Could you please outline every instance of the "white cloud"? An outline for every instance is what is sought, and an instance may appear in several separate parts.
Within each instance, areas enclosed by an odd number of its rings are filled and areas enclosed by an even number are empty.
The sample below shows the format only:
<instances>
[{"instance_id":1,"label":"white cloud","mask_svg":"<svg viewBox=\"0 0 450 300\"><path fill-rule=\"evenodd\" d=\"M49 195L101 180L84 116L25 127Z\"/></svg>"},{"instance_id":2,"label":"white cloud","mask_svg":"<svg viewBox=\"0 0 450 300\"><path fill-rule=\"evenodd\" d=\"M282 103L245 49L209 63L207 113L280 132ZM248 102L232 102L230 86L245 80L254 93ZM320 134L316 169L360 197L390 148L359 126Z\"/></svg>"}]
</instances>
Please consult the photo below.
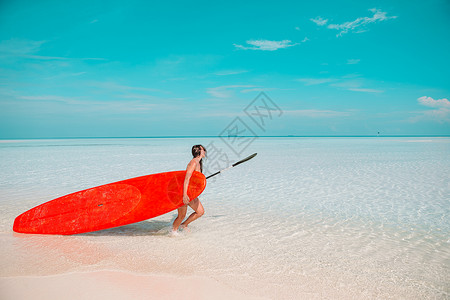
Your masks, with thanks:
<instances>
[{"instance_id":1,"label":"white cloud","mask_svg":"<svg viewBox=\"0 0 450 300\"><path fill-rule=\"evenodd\" d=\"M40 48L46 41L37 41L13 38L9 40L4 40L0 42L0 54L15 55L25 55L38 52Z\"/></svg>"},{"instance_id":2,"label":"white cloud","mask_svg":"<svg viewBox=\"0 0 450 300\"><path fill-rule=\"evenodd\" d=\"M171 54L167 56L156 60L150 64L151 68L150 70L150 74L155 76L168 78L164 80L184 78L187 76L180 76L180 73L182 73L186 70L196 70L197 73L205 73L201 71L207 70L211 70L211 68L216 68L218 64L224 57L220 55L202 54L195 54L177 55ZM196 78L200 78L197 75ZM189 78L192 79L191 75Z\"/></svg>"},{"instance_id":3,"label":"white cloud","mask_svg":"<svg viewBox=\"0 0 450 300\"><path fill-rule=\"evenodd\" d=\"M52 76L43 78L43 79L50 80L65 78L74 77L83 76L81 75L87 74L87 72L83 72L71 73L65 72L67 73L62 73Z\"/></svg>"},{"instance_id":4,"label":"white cloud","mask_svg":"<svg viewBox=\"0 0 450 300\"><path fill-rule=\"evenodd\" d=\"M320 26L324 26L328 21L328 19L322 19L321 17L317 17L314 19L309 19L313 22Z\"/></svg>"},{"instance_id":5,"label":"white cloud","mask_svg":"<svg viewBox=\"0 0 450 300\"><path fill-rule=\"evenodd\" d=\"M358 64L360 61L360 59L348 59L347 62L347 64Z\"/></svg>"},{"instance_id":6,"label":"white cloud","mask_svg":"<svg viewBox=\"0 0 450 300\"><path fill-rule=\"evenodd\" d=\"M26 55L22 57L26 58L40 60L66 60L69 58L65 57L61 57L49 56L31 55Z\"/></svg>"},{"instance_id":7,"label":"white cloud","mask_svg":"<svg viewBox=\"0 0 450 300\"><path fill-rule=\"evenodd\" d=\"M41 46L47 43L47 41L36 41L32 40L12 38L14 39L4 40L0 42L0 57L4 57L21 58L39 60L91 60L104 61L107 59L101 58L73 58L57 56L52 56L40 55L36 54L41 51Z\"/></svg>"},{"instance_id":8,"label":"white cloud","mask_svg":"<svg viewBox=\"0 0 450 300\"><path fill-rule=\"evenodd\" d=\"M450 101L446 98L435 100L430 97L424 96L417 99L420 104L428 107L435 108L433 109L419 112L420 116L411 119L413 122L418 121L423 119L428 120L436 121L440 123L450 122Z\"/></svg>"},{"instance_id":9,"label":"white cloud","mask_svg":"<svg viewBox=\"0 0 450 300\"><path fill-rule=\"evenodd\" d=\"M13 38L14 39L4 40L0 42L0 57L7 57L9 58L14 57L18 57L36 59L44 59L48 60L55 59L62 59L59 57L49 57L34 55L36 53L41 49L41 46L47 41L36 41L23 39L19 39Z\"/></svg>"},{"instance_id":10,"label":"white cloud","mask_svg":"<svg viewBox=\"0 0 450 300\"><path fill-rule=\"evenodd\" d=\"M101 58L78 58L82 60L87 60L87 61L91 60L96 61L106 61L109 59Z\"/></svg>"},{"instance_id":11,"label":"white cloud","mask_svg":"<svg viewBox=\"0 0 450 300\"><path fill-rule=\"evenodd\" d=\"M247 70L222 70L224 71L220 71L213 74L220 76L224 76L240 74L250 72Z\"/></svg>"},{"instance_id":12,"label":"white cloud","mask_svg":"<svg viewBox=\"0 0 450 300\"><path fill-rule=\"evenodd\" d=\"M62 96L52 95L40 95L38 96L19 96L18 98L23 100L38 101L50 101L55 102L74 103L78 101L74 98Z\"/></svg>"},{"instance_id":13,"label":"white cloud","mask_svg":"<svg viewBox=\"0 0 450 300\"><path fill-rule=\"evenodd\" d=\"M308 86L322 84L331 82L336 81L336 79L330 78L300 78L295 80L303 83Z\"/></svg>"},{"instance_id":14,"label":"white cloud","mask_svg":"<svg viewBox=\"0 0 450 300\"><path fill-rule=\"evenodd\" d=\"M357 78L355 79L348 79L344 77L338 81L334 83L330 84L330 86L342 88L347 89L345 90L361 88L362 84L361 81L362 80Z\"/></svg>"},{"instance_id":15,"label":"white cloud","mask_svg":"<svg viewBox=\"0 0 450 300\"><path fill-rule=\"evenodd\" d=\"M225 86L221 86L212 88L208 88L206 92L212 96L214 97L221 98L228 98L232 96L233 94L233 89L240 88L253 88L256 86L250 85L229 85Z\"/></svg>"},{"instance_id":16,"label":"white cloud","mask_svg":"<svg viewBox=\"0 0 450 300\"><path fill-rule=\"evenodd\" d=\"M305 86L317 85L324 84L328 84L328 86L343 89L350 91L356 92L377 93L381 93L385 91L377 89L372 89L363 87L364 83L365 83L363 79L360 78L358 79L349 80L346 78L354 76L344 76L340 78L303 78L295 79L295 81L301 82L305 84Z\"/></svg>"},{"instance_id":17,"label":"white cloud","mask_svg":"<svg viewBox=\"0 0 450 300\"><path fill-rule=\"evenodd\" d=\"M336 36L341 36L346 33L350 32L361 33L367 31L366 26L369 24L387 20L397 18L397 16L387 16L387 13L375 8L369 9L373 14L373 17L359 17L353 21L345 22L341 24L330 24L326 27L329 29L339 30L340 31ZM326 24L328 20L323 20L320 16L315 19L310 19L315 23L320 26L322 26Z\"/></svg>"},{"instance_id":18,"label":"white cloud","mask_svg":"<svg viewBox=\"0 0 450 300\"><path fill-rule=\"evenodd\" d=\"M361 88L348 88L349 91L361 92L372 93L381 93L385 91L381 90L373 89Z\"/></svg>"},{"instance_id":19,"label":"white cloud","mask_svg":"<svg viewBox=\"0 0 450 300\"><path fill-rule=\"evenodd\" d=\"M145 92L156 92L168 94L169 92L164 90L151 88L143 87L129 86L123 85L113 82L100 82L94 81L90 83L91 85L96 87L97 88L101 88L105 89L109 91L112 90L124 92L132 91Z\"/></svg>"},{"instance_id":20,"label":"white cloud","mask_svg":"<svg viewBox=\"0 0 450 300\"><path fill-rule=\"evenodd\" d=\"M421 121L429 121L441 123L450 123L450 109L442 108L438 109L432 110L419 111L415 111L410 113L415 114L415 116L408 119L409 122L415 123Z\"/></svg>"},{"instance_id":21,"label":"white cloud","mask_svg":"<svg viewBox=\"0 0 450 300\"><path fill-rule=\"evenodd\" d=\"M295 30L300 31L300 28L299 27L295 27Z\"/></svg>"},{"instance_id":22,"label":"white cloud","mask_svg":"<svg viewBox=\"0 0 450 300\"><path fill-rule=\"evenodd\" d=\"M129 98L127 99L121 99L108 102L89 99L81 99L70 97L55 95L20 96L19 94L14 97L17 99L29 101L38 103L40 106L47 102L58 102L63 103L69 106L71 110L76 111L80 110L84 113L88 111L99 111L120 112L129 111L142 112L151 110L157 106L162 107L162 105L153 104L159 102L161 103L166 102L159 99L144 99L136 97L120 97L123 98ZM148 100L153 100L151 104Z\"/></svg>"},{"instance_id":23,"label":"white cloud","mask_svg":"<svg viewBox=\"0 0 450 300\"><path fill-rule=\"evenodd\" d=\"M268 91L279 90L278 88L261 88L255 87L257 88L245 89L240 92L242 93L257 92L261 92L265 91L264 92Z\"/></svg>"},{"instance_id":24,"label":"white cloud","mask_svg":"<svg viewBox=\"0 0 450 300\"><path fill-rule=\"evenodd\" d=\"M269 51L273 51L298 45L298 43L292 43L292 41L288 40L277 41L263 40L249 40L245 42L250 45L251 45L251 47L234 44L235 47L239 49L246 50L256 50Z\"/></svg>"},{"instance_id":25,"label":"white cloud","mask_svg":"<svg viewBox=\"0 0 450 300\"><path fill-rule=\"evenodd\" d=\"M330 86L341 88L342 88L349 91L357 92L376 93L381 93L385 91L377 89L372 89L363 87L366 83L364 79L360 78L352 79L346 79L348 78L352 78L355 76L353 75L348 75L350 76L345 76L339 81L335 83L330 84Z\"/></svg>"},{"instance_id":26,"label":"white cloud","mask_svg":"<svg viewBox=\"0 0 450 300\"><path fill-rule=\"evenodd\" d=\"M0 44L0 56L14 57L18 57L31 59L42 60L65 60L68 58L62 57L50 56L34 55L41 50L41 46L47 42L45 41L36 41L23 39L19 39L13 38L13 39L1 41Z\"/></svg>"},{"instance_id":27,"label":"white cloud","mask_svg":"<svg viewBox=\"0 0 450 300\"><path fill-rule=\"evenodd\" d=\"M127 99L139 100L148 101L157 101L161 99L159 98L151 95L134 93L129 93L127 94L121 95L120 98Z\"/></svg>"},{"instance_id":28,"label":"white cloud","mask_svg":"<svg viewBox=\"0 0 450 300\"><path fill-rule=\"evenodd\" d=\"M435 120L441 123L444 122L450 122L450 111L449 109L441 108L441 109L425 111L422 113L427 116L431 118L429 119Z\"/></svg>"},{"instance_id":29,"label":"white cloud","mask_svg":"<svg viewBox=\"0 0 450 300\"><path fill-rule=\"evenodd\" d=\"M303 43L309 41L309 40L306 36L301 42Z\"/></svg>"},{"instance_id":30,"label":"white cloud","mask_svg":"<svg viewBox=\"0 0 450 300\"><path fill-rule=\"evenodd\" d=\"M425 96L418 98L418 102L423 105L430 107L437 108L449 108L450 110L450 101L447 99L446 98L435 100L433 98Z\"/></svg>"},{"instance_id":31,"label":"white cloud","mask_svg":"<svg viewBox=\"0 0 450 300\"><path fill-rule=\"evenodd\" d=\"M343 111L323 110L311 109L308 109L304 110L296 110L284 111L282 112L288 115L292 115L301 117L320 118L324 118L343 117L350 116L352 113L348 111Z\"/></svg>"}]
</instances>

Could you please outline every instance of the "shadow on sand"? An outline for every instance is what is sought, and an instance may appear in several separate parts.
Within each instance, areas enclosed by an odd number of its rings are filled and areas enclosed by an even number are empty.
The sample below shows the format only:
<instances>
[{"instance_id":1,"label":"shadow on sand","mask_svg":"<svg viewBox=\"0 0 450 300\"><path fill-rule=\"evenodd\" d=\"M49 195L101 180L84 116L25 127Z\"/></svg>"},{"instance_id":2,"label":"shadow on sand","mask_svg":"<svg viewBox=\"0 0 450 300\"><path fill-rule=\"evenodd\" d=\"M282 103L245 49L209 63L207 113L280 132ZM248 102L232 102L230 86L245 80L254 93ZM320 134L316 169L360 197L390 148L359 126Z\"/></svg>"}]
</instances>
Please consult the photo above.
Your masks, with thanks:
<instances>
[{"instance_id":1,"label":"shadow on sand","mask_svg":"<svg viewBox=\"0 0 450 300\"><path fill-rule=\"evenodd\" d=\"M92 232L77 234L77 236L161 236L168 235L171 231L173 222L177 216L175 214L170 221L148 220L136 223L113 228ZM205 217L206 218L220 218L226 215L214 215Z\"/></svg>"},{"instance_id":2,"label":"shadow on sand","mask_svg":"<svg viewBox=\"0 0 450 300\"><path fill-rule=\"evenodd\" d=\"M173 221L153 221L144 221L137 223L122 226L88 233L78 234L78 236L163 236L168 234L171 230Z\"/></svg>"}]
</instances>

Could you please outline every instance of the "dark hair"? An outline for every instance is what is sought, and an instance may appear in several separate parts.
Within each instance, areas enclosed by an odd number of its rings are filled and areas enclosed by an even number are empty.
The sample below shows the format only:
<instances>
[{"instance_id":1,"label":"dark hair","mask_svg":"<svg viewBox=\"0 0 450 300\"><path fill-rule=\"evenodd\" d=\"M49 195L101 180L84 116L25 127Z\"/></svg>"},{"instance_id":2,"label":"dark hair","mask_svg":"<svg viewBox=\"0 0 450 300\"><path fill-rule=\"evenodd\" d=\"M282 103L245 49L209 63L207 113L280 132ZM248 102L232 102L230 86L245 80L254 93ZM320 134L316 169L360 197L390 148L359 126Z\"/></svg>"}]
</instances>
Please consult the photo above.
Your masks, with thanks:
<instances>
[{"instance_id":1,"label":"dark hair","mask_svg":"<svg viewBox=\"0 0 450 300\"><path fill-rule=\"evenodd\" d=\"M201 152L202 147L206 154L206 148L204 146L200 145L194 145L192 148L192 154L194 158L200 156ZM202 173L203 171L203 163L201 158L200 163L200 167Z\"/></svg>"}]
</instances>

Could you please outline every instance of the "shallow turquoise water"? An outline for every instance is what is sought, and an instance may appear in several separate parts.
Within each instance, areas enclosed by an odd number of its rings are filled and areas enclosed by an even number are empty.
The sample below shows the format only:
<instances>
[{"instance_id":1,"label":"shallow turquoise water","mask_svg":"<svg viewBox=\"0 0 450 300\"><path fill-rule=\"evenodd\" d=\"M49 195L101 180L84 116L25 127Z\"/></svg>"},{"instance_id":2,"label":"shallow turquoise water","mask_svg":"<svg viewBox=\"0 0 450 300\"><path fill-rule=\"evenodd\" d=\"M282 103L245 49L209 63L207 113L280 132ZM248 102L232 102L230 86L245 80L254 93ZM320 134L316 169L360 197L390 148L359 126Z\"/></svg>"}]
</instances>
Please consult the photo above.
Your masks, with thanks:
<instances>
[{"instance_id":1,"label":"shallow turquoise water","mask_svg":"<svg viewBox=\"0 0 450 300\"><path fill-rule=\"evenodd\" d=\"M1 141L0 146L0 209L2 216L0 227L2 243L1 276L14 276L105 269L119 269L147 273L191 274L210 277L246 292L274 299L289 299L296 295L313 295L324 298L414 298L449 298L450 266L450 138L257 138L239 155L217 138L175 139L114 139ZM131 177L160 172L184 169L190 158L190 146L199 143L205 145L209 151L205 166L208 172L213 172L254 152L259 152L257 157L210 180L201 198L206 210L205 216L193 223L190 231L171 239L167 233L176 214L172 213L134 225L76 236L33 236L12 234L12 224L16 215L38 204L75 191ZM219 150L228 155L217 155Z\"/></svg>"}]
</instances>

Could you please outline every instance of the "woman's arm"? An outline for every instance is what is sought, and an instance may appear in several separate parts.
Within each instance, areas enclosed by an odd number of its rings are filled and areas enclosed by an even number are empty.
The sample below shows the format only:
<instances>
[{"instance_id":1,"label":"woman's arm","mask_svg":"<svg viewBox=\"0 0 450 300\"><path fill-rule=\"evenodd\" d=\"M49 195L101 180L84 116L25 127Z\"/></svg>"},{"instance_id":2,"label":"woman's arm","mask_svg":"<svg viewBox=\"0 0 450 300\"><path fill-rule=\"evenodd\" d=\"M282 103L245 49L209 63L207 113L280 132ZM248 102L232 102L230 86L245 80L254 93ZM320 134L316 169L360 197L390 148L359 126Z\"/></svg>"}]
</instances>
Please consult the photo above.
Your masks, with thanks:
<instances>
[{"instance_id":1,"label":"woman's arm","mask_svg":"<svg viewBox=\"0 0 450 300\"><path fill-rule=\"evenodd\" d=\"M186 170L186 174L184 182L183 191L183 202L184 204L188 204L190 201L190 200L187 194L189 182L193 172L194 172L196 165L196 164L195 160L191 160L191 161L188 165Z\"/></svg>"}]
</instances>

